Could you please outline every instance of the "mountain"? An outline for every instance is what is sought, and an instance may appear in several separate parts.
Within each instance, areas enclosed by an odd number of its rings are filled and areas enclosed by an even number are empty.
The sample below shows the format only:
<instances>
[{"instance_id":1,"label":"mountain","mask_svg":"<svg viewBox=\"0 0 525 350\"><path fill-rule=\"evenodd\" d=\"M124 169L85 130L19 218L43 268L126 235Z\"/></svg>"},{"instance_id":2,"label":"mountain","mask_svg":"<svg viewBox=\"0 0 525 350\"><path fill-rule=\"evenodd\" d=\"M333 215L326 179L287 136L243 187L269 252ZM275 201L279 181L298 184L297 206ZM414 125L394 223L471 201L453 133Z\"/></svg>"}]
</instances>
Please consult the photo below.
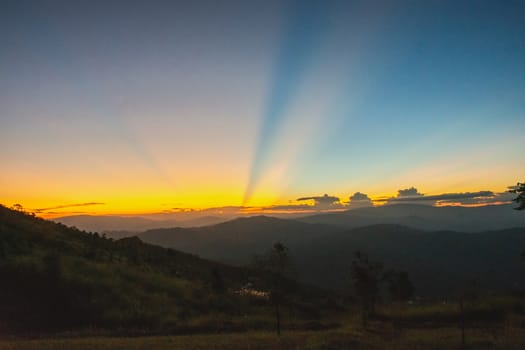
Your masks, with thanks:
<instances>
[{"instance_id":1,"label":"mountain","mask_svg":"<svg viewBox=\"0 0 525 350\"><path fill-rule=\"evenodd\" d=\"M512 209L512 205L493 205L477 207L463 207L455 206L437 207L425 205L409 204L395 204L382 206L359 208L337 213L327 213L303 217L297 220L308 223L336 225L347 228L353 228L379 224L397 224L430 231L443 230L450 230L466 232L476 232L490 230L498 230L519 227L525 227L525 214Z\"/></svg>"},{"instance_id":2,"label":"mountain","mask_svg":"<svg viewBox=\"0 0 525 350\"><path fill-rule=\"evenodd\" d=\"M428 232L400 225L382 224L350 229L339 226L320 224L309 224L301 221L280 219L264 216L238 219L212 226L188 229L183 228L151 230L139 235L144 241L193 253L202 257L230 263L249 264L255 255L264 253L275 241L281 241L290 248L297 278L302 281L330 288L347 288L349 268L355 251L368 252L372 258L384 263L385 267L407 271L413 280L420 295L446 295L454 292L473 279L484 289L497 291L524 288L525 263L520 261L520 254L525 248L525 228L520 228L474 233L443 231ZM420 212L434 209L417 206ZM395 210L406 210L396 206Z\"/></svg>"},{"instance_id":3,"label":"mountain","mask_svg":"<svg viewBox=\"0 0 525 350\"><path fill-rule=\"evenodd\" d=\"M293 219L306 223L314 223L328 225L335 225L346 228L353 228L379 224L397 224L430 231L443 230L450 230L466 232L477 232L487 230L497 230L516 227L525 227L525 216L512 209L511 205L496 205L480 207L435 207L426 205L408 204L396 204L377 207L358 208L342 212L317 214ZM106 233L109 237L118 238L130 236L146 230L177 227L183 228L209 226L225 222L231 218L224 216L201 216L183 217L173 213L159 214L161 213L141 216L120 216L108 215L104 216L76 215L57 218L53 221L88 231ZM287 219L293 218L289 215L280 218Z\"/></svg>"},{"instance_id":4,"label":"mountain","mask_svg":"<svg viewBox=\"0 0 525 350\"><path fill-rule=\"evenodd\" d=\"M72 226L82 230L93 232L119 231L138 232L153 228L170 227L177 225L177 221L173 220L161 221L157 221L137 216L108 216L78 215L62 217L53 219L53 221L69 226Z\"/></svg>"},{"instance_id":5,"label":"mountain","mask_svg":"<svg viewBox=\"0 0 525 350\"><path fill-rule=\"evenodd\" d=\"M105 233L114 238L119 238L128 236L132 236L138 232L156 228L175 227L195 227L215 224L226 221L228 219L212 216L205 216L182 220L172 218L166 219L155 219L138 216L90 215L75 215L55 218L53 221L57 222L83 230L93 232Z\"/></svg>"},{"instance_id":6,"label":"mountain","mask_svg":"<svg viewBox=\"0 0 525 350\"><path fill-rule=\"evenodd\" d=\"M273 314L273 308L264 300L254 304L233 292L250 282L255 288L266 289L271 282L269 275L265 272L230 266L202 259L189 254L144 243L136 236L115 241L99 235L85 232L0 206L0 274L2 281L0 292L0 334L22 332L26 334L37 334L41 332L92 329L125 330L131 332L183 332L192 326L191 319L201 320L194 325L201 331L215 331L224 327L235 327L232 321L234 315L263 313L263 319ZM298 304L307 307L312 299L326 295L312 288L301 286L286 278L283 283L293 286L293 295ZM241 320L243 325L251 321L245 317ZM221 318L229 322L214 321Z\"/></svg>"},{"instance_id":7,"label":"mountain","mask_svg":"<svg viewBox=\"0 0 525 350\"><path fill-rule=\"evenodd\" d=\"M166 247L172 247L176 249L209 258L231 263L243 264L251 262L255 256L265 253L277 241L296 247L304 245L317 236L339 231L342 229L334 226L315 224L309 224L297 221L264 216L249 217L239 218L215 225L191 228L177 228L149 230L140 234L139 237L146 242Z\"/></svg>"},{"instance_id":8,"label":"mountain","mask_svg":"<svg viewBox=\"0 0 525 350\"><path fill-rule=\"evenodd\" d=\"M482 290L499 292L513 290L521 290L525 288L525 262L520 258L525 248L525 229L521 228L475 233L465 233L449 231L426 232L398 225L383 224L358 228L337 233L313 240L307 248L299 247L295 252L299 280L336 288L348 288L348 272L353 253L359 250L368 253L371 259L383 263L385 268L407 271L415 285L419 295L435 296L452 295L457 293L469 283L474 282Z\"/></svg>"}]
</instances>

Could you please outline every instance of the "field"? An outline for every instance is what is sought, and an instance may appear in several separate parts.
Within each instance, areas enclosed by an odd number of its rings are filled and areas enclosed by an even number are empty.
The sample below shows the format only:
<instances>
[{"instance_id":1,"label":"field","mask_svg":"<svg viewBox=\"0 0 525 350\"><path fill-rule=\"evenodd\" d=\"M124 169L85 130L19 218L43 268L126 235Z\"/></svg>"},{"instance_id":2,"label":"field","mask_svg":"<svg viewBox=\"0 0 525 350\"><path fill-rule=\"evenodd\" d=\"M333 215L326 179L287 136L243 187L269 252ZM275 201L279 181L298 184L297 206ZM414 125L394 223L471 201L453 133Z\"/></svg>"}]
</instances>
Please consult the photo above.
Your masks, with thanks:
<instances>
[{"instance_id":1,"label":"field","mask_svg":"<svg viewBox=\"0 0 525 350\"><path fill-rule=\"evenodd\" d=\"M284 329L282 336L277 336L275 332L266 330L228 333L124 337L93 335L88 332L69 334L65 333L55 336L29 339L16 337L0 340L0 350L27 350L31 349L48 350L54 349L99 350L194 349L363 349L391 349L395 350L426 349L525 349L525 329L523 325L523 316L509 315L499 322L491 322L483 324L467 324L465 331L465 347L462 346L462 331L455 322L437 323L432 324L424 321L407 321L407 314L403 313L406 318L386 321L373 320L363 329L358 317L340 319L341 326L335 329L314 331ZM424 312L434 310L425 308ZM440 308L446 313L446 308Z\"/></svg>"},{"instance_id":2,"label":"field","mask_svg":"<svg viewBox=\"0 0 525 350\"><path fill-rule=\"evenodd\" d=\"M68 349L87 350L95 349L99 350L150 349L401 349L461 349L461 331L457 328L419 329L406 329L398 332L389 324L376 324L372 330L365 331L348 329L342 329L326 331L294 331L286 332L280 337L270 332L253 332L225 334L170 336L136 337L97 337L61 338L22 340L13 339L0 341L0 350L21 350L36 349L43 350ZM522 329L507 327L496 334L483 329L469 330L466 337L466 349L523 349L525 345L525 334Z\"/></svg>"}]
</instances>

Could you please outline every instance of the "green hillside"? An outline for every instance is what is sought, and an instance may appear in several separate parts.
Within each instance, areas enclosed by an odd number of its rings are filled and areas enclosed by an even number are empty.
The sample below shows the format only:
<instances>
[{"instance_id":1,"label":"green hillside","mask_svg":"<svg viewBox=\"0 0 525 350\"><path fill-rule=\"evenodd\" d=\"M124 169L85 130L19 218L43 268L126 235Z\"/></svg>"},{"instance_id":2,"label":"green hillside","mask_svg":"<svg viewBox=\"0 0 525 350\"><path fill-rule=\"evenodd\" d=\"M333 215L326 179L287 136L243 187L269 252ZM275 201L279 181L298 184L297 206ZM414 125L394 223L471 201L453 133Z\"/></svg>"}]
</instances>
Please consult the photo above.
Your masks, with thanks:
<instances>
[{"instance_id":1,"label":"green hillside","mask_svg":"<svg viewBox=\"0 0 525 350\"><path fill-rule=\"evenodd\" d=\"M0 206L0 273L2 280L0 291L0 332L30 332L94 329L126 330L126 332L179 332L250 327L270 327L271 323L268 301L238 296L233 292L248 282L264 291L268 283L268 276L253 270L232 267L204 260L192 255L143 243L136 236L115 241L101 236L96 233L87 233ZM288 280L295 294L294 299L297 305L308 306L310 298L318 298L315 289L301 287Z\"/></svg>"}]
</instances>

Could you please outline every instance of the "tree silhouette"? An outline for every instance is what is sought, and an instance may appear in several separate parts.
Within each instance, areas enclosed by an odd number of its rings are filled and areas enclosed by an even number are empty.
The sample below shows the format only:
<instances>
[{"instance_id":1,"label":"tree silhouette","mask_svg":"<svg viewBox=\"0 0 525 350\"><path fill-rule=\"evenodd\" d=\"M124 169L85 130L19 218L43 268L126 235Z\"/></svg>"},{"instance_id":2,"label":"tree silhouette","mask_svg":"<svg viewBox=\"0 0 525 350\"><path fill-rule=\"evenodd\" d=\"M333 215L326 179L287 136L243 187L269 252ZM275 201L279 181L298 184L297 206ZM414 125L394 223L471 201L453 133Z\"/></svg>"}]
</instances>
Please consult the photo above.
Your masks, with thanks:
<instances>
[{"instance_id":1,"label":"tree silhouette","mask_svg":"<svg viewBox=\"0 0 525 350\"><path fill-rule=\"evenodd\" d=\"M352 262L350 271L353 289L355 294L361 305L363 327L367 326L369 317L375 312L375 305L378 297L379 289L379 284L381 281L383 268L382 264L369 261L368 254L357 251L355 254L355 258Z\"/></svg>"},{"instance_id":2,"label":"tree silhouette","mask_svg":"<svg viewBox=\"0 0 525 350\"><path fill-rule=\"evenodd\" d=\"M286 297L286 281L284 276L290 265L290 259L289 250L285 245L280 242L276 242L269 253L265 258L258 259L257 264L259 268L270 273L270 288L269 293L270 301L275 308L276 326L277 335L281 335L281 309Z\"/></svg>"},{"instance_id":3,"label":"tree silhouette","mask_svg":"<svg viewBox=\"0 0 525 350\"><path fill-rule=\"evenodd\" d=\"M24 212L25 212L25 211L22 205L17 203L17 204L12 205L11 209L16 210L14 211Z\"/></svg>"},{"instance_id":4,"label":"tree silhouette","mask_svg":"<svg viewBox=\"0 0 525 350\"><path fill-rule=\"evenodd\" d=\"M519 183L519 181L515 187L508 191L517 194L517 197L512 200L517 203L518 205L519 206L513 209L520 210L524 210L525 208L525 182L523 183Z\"/></svg>"},{"instance_id":5,"label":"tree silhouette","mask_svg":"<svg viewBox=\"0 0 525 350\"><path fill-rule=\"evenodd\" d=\"M393 301L404 302L408 301L413 295L415 290L414 286L410 280L407 272L403 271L397 272L399 271L390 270L385 274L384 278L388 285L388 290L391 297Z\"/></svg>"}]
</instances>

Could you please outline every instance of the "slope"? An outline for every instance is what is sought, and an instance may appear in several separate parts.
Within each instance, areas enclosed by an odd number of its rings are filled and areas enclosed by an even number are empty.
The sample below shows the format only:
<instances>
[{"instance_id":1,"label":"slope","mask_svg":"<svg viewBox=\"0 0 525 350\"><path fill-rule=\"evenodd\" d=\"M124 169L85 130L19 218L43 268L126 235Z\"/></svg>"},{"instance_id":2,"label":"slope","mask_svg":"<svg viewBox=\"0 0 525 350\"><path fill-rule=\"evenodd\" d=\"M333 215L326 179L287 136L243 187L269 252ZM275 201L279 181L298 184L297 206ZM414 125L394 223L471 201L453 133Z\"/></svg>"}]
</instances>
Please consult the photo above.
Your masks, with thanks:
<instances>
[{"instance_id":1,"label":"slope","mask_svg":"<svg viewBox=\"0 0 525 350\"><path fill-rule=\"evenodd\" d=\"M268 276L261 272L233 267L201 259L192 255L147 244L134 237L113 241L97 234L90 234L0 206L0 273L2 280L0 291L0 333L11 332L36 332L93 328L133 330L141 332L185 330L189 320L214 315L225 315L226 319L266 308L265 303L258 302L254 305L232 292L249 282L263 289L268 285ZM297 301L307 299L316 293L313 289L293 284Z\"/></svg>"}]
</instances>

